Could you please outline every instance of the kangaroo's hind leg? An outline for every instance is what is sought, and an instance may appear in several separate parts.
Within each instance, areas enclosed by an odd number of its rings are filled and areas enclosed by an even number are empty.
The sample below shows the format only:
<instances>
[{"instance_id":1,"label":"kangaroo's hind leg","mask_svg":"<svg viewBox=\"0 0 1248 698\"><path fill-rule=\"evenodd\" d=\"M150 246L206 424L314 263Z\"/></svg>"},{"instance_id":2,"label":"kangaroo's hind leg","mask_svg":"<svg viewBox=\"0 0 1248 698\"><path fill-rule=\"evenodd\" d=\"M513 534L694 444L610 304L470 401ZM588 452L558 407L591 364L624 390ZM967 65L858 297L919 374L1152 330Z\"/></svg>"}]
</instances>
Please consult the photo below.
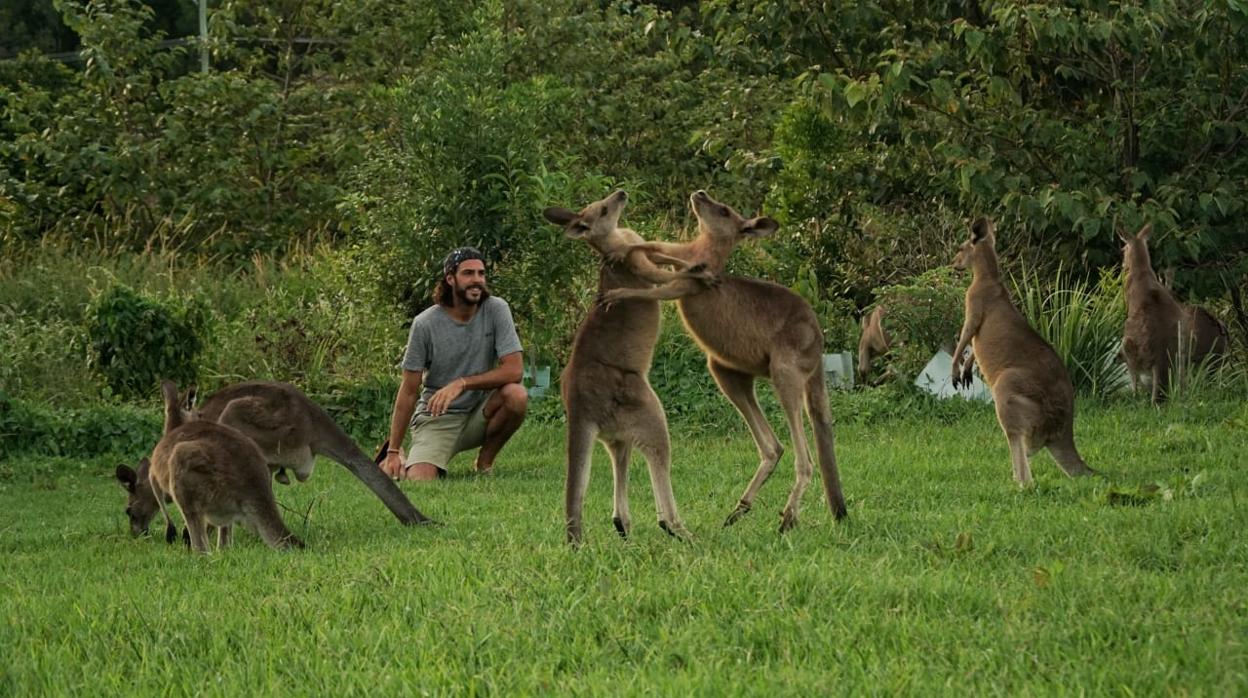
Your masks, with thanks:
<instances>
[{"instance_id":1,"label":"kangaroo's hind leg","mask_svg":"<svg viewBox=\"0 0 1248 698\"><path fill-rule=\"evenodd\" d=\"M1026 396L1019 388L1027 383L1022 377L1008 371L999 377L993 386L994 403L999 423L1008 441L1015 480L1020 486L1029 485L1032 481L1028 455L1028 437L1043 417L1040 405L1034 400Z\"/></svg>"},{"instance_id":2,"label":"kangaroo's hind leg","mask_svg":"<svg viewBox=\"0 0 1248 698\"><path fill-rule=\"evenodd\" d=\"M776 392L781 401L790 430L795 458L795 481L782 514L781 533L785 532L797 526L801 498L813 476L813 466L806 434L804 415L805 390L806 378L798 369L790 367L776 371L773 380Z\"/></svg>"},{"instance_id":3,"label":"kangaroo's hind leg","mask_svg":"<svg viewBox=\"0 0 1248 698\"><path fill-rule=\"evenodd\" d=\"M759 407L754 390L754 376L729 368L710 359L708 363L709 370L722 392L736 408L746 422L758 450L760 460L757 470L741 497L737 506L725 522L725 526L732 525L751 509L753 501L758 491L774 470L783 453L783 447Z\"/></svg>"},{"instance_id":4,"label":"kangaroo's hind leg","mask_svg":"<svg viewBox=\"0 0 1248 698\"><path fill-rule=\"evenodd\" d=\"M670 535L682 540L690 540L692 536L681 519L678 511L671 480L671 452L670 439L665 416L659 399L648 386L640 393L641 407L631 417L633 424L632 432L636 446L647 462L660 527Z\"/></svg>"},{"instance_id":5,"label":"kangaroo's hind leg","mask_svg":"<svg viewBox=\"0 0 1248 698\"><path fill-rule=\"evenodd\" d=\"M585 420L576 416L574 411L570 409L568 416L567 451L567 475L565 487L565 523L568 543L579 546L583 538L582 517L583 505L589 479L590 459L597 428Z\"/></svg>"},{"instance_id":6,"label":"kangaroo's hind leg","mask_svg":"<svg viewBox=\"0 0 1248 698\"><path fill-rule=\"evenodd\" d=\"M614 438L606 443L613 468L613 524L621 537L627 538L631 525L628 498L628 468L632 442L626 439Z\"/></svg>"}]
</instances>

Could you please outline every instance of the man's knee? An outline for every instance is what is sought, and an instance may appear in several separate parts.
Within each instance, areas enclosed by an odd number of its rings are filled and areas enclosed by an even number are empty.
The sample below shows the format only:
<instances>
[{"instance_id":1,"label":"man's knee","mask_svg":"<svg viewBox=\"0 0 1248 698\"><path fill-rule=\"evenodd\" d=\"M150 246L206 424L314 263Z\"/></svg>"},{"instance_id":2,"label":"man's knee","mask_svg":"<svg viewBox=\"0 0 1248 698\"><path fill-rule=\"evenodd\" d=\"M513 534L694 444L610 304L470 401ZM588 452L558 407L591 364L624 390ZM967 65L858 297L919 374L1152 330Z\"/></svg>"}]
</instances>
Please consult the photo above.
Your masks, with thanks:
<instances>
[{"instance_id":1,"label":"man's knee","mask_svg":"<svg viewBox=\"0 0 1248 698\"><path fill-rule=\"evenodd\" d=\"M521 384L515 383L510 383L499 388L499 393L503 402L503 407L508 413L523 417L527 410L528 396L527 392Z\"/></svg>"}]
</instances>

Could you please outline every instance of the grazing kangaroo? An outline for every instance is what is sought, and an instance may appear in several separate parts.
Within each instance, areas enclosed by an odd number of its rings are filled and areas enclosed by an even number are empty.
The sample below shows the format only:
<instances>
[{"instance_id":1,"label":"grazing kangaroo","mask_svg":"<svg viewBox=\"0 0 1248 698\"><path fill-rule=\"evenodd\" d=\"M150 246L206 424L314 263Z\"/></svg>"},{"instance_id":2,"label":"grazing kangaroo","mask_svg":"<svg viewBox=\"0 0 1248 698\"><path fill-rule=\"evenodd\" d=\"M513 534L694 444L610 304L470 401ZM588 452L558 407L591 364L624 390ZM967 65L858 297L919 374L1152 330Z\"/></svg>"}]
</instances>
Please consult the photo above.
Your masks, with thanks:
<instances>
[{"instance_id":1,"label":"grazing kangaroo","mask_svg":"<svg viewBox=\"0 0 1248 698\"><path fill-rule=\"evenodd\" d=\"M1151 374L1152 404L1158 404L1166 398L1172 373L1181 363L1197 367L1208 358L1215 359L1227 353L1229 336L1225 326L1200 306L1180 304L1153 273L1147 242L1153 228L1149 223L1135 237L1119 232L1124 244L1123 252L1126 277L1125 290L1127 313L1122 344L1122 354L1128 368L1133 394L1137 392L1139 374Z\"/></svg>"},{"instance_id":2,"label":"grazing kangaroo","mask_svg":"<svg viewBox=\"0 0 1248 698\"><path fill-rule=\"evenodd\" d=\"M595 438L603 442L612 460L614 479L613 523L621 536L627 536L630 526L627 492L627 468L631 450L635 446L647 460L660 528L682 540L691 537L679 516L670 481L670 439L663 406L647 380L660 325L659 301L631 300L608 306L594 305L575 334L570 359L561 377L561 391L568 419L566 496L565 500L567 539L572 545L581 543L583 502L588 482L590 458ZM633 231L616 227L628 194L618 191L578 212L555 207L545 209L544 216L550 222L564 227L566 237L583 240L604 257L599 280L599 294L614 288L645 288L679 279L710 280L707 272L684 271L690 265L680 260L629 248L645 241ZM674 272L657 268L655 261L682 269Z\"/></svg>"},{"instance_id":3,"label":"grazing kangaroo","mask_svg":"<svg viewBox=\"0 0 1248 698\"><path fill-rule=\"evenodd\" d=\"M755 378L770 378L785 412L795 451L796 479L782 514L781 533L797 525L800 499L811 478L812 467L803 418L803 404L813 426L819 465L829 506L838 520L847 514L835 460L833 431L822 367L823 335L813 310L798 294L780 285L758 279L729 276L710 289L700 281L680 279L652 289L616 288L603 294L606 304L628 300L678 300L678 309L686 329L707 356L709 369L721 390L745 419L760 454L759 467L724 526L733 524L751 509L753 500L783 454L783 448L760 409L754 390ZM700 229L697 238L685 244L650 242L637 247L648 252L656 252L704 266L706 271L721 275L731 251L744 239L774 234L779 224L768 216L746 219L730 207L711 198L705 191L697 191L689 198Z\"/></svg>"},{"instance_id":4,"label":"grazing kangaroo","mask_svg":"<svg viewBox=\"0 0 1248 698\"><path fill-rule=\"evenodd\" d=\"M954 269L972 268L973 280L966 293L964 323L953 355L952 376L955 388L961 383L970 384L972 366L978 360L981 373L991 390L998 419L1008 441L1015 479L1021 486L1032 482L1028 456L1046 446L1061 468L1071 477L1094 474L1078 454L1073 437L1074 391L1066 369L1056 352L1028 323L1012 303L1002 280L995 248L995 231L991 220L980 218L972 224L970 239L962 244L954 260ZM974 352L963 367L963 353L969 343Z\"/></svg>"},{"instance_id":5,"label":"grazing kangaroo","mask_svg":"<svg viewBox=\"0 0 1248 698\"><path fill-rule=\"evenodd\" d=\"M151 491L165 519L168 540L174 529L166 501L171 498L182 513L191 546L197 552L208 553L207 526L218 527L218 546L223 548L229 545L233 523L242 521L252 527L271 548L303 547L303 543L288 530L281 518L273 494L269 467L256 443L234 428L208 420L191 418L179 405L176 386L166 380L161 385L165 404L164 435L153 451L148 474Z\"/></svg>"},{"instance_id":6,"label":"grazing kangaroo","mask_svg":"<svg viewBox=\"0 0 1248 698\"><path fill-rule=\"evenodd\" d=\"M862 330L858 350L858 364L857 371L860 384L865 384L870 373L871 365L874 359L887 353L890 348L890 338L883 325L883 321L886 311L884 305L877 305L862 321Z\"/></svg>"},{"instance_id":7,"label":"grazing kangaroo","mask_svg":"<svg viewBox=\"0 0 1248 698\"><path fill-rule=\"evenodd\" d=\"M148 533L150 523L160 509L149 481L150 459L145 457L140 460L136 469L120 463L115 469L115 477L128 494L126 512L132 535L136 537ZM176 528L166 528L166 541L172 543L176 537Z\"/></svg>"},{"instance_id":8,"label":"grazing kangaroo","mask_svg":"<svg viewBox=\"0 0 1248 698\"><path fill-rule=\"evenodd\" d=\"M414 507L402 492L336 423L328 413L296 387L281 382L251 381L226 386L209 397L195 412L197 417L231 426L255 441L281 483L289 483L282 466L290 466L300 482L306 481L312 472L316 455L323 455L344 466L373 492L404 525L433 523L430 519Z\"/></svg>"}]
</instances>

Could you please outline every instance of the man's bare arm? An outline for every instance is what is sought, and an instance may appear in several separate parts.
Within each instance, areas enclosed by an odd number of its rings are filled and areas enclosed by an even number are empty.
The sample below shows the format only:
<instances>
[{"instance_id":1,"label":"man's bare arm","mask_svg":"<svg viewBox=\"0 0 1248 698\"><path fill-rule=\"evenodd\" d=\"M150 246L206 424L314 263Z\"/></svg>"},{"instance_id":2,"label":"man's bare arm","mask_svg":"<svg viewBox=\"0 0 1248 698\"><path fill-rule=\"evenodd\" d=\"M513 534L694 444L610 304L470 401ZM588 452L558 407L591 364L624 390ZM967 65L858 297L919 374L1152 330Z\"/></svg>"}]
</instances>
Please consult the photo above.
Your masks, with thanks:
<instances>
[{"instance_id":1,"label":"man's bare arm","mask_svg":"<svg viewBox=\"0 0 1248 698\"><path fill-rule=\"evenodd\" d=\"M396 395L389 432L388 451L381 462L381 470L391 477L397 477L402 469L401 447L408 426L421 393L423 382L423 371L405 370Z\"/></svg>"}]
</instances>

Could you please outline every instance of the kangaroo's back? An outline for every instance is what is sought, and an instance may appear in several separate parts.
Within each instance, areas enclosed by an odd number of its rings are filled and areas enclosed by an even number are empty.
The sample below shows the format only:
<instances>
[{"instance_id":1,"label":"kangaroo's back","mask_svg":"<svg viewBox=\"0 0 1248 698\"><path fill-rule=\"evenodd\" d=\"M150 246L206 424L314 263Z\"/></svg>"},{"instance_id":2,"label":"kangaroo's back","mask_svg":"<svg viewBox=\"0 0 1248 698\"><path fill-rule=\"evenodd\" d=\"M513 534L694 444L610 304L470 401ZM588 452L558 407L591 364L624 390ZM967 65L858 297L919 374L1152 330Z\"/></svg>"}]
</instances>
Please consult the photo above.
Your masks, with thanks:
<instances>
[{"instance_id":1,"label":"kangaroo's back","mask_svg":"<svg viewBox=\"0 0 1248 698\"><path fill-rule=\"evenodd\" d=\"M415 524L429 521L341 428L327 411L296 387L286 383L270 381L248 381L224 387L207 399L198 411L199 418L222 423L236 429L254 442L268 463L293 466L300 480L306 480L311 474L316 455L323 455L344 466L370 489L403 524Z\"/></svg>"},{"instance_id":2,"label":"kangaroo's back","mask_svg":"<svg viewBox=\"0 0 1248 698\"><path fill-rule=\"evenodd\" d=\"M182 512L193 547L200 552L207 552L207 525L217 526L227 531L236 522L247 522L272 547L302 546L302 542L287 529L279 514L273 494L267 463L255 443L240 432L228 426L204 420L194 420L168 431L153 450L149 479L160 503L167 493Z\"/></svg>"},{"instance_id":3,"label":"kangaroo's back","mask_svg":"<svg viewBox=\"0 0 1248 698\"><path fill-rule=\"evenodd\" d=\"M755 278L727 276L717 287L679 299L678 306L682 320L689 332L708 354L725 365L755 375L766 375L773 352L778 350L806 359L801 368L808 372L813 370L821 360L823 341L817 318L808 303L799 295L782 285Z\"/></svg>"}]
</instances>

